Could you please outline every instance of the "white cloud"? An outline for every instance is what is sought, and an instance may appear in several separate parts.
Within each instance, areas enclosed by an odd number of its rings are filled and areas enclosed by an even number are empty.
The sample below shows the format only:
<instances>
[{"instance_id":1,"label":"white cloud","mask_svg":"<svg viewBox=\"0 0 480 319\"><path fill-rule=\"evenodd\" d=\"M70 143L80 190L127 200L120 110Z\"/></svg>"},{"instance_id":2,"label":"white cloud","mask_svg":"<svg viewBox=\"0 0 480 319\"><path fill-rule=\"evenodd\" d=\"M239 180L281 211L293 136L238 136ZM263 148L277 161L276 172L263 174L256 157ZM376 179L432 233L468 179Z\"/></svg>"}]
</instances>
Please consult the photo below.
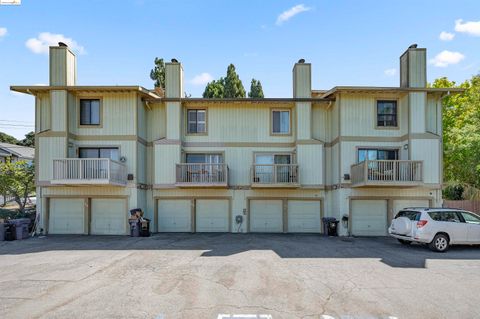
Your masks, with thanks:
<instances>
[{"instance_id":1,"label":"white cloud","mask_svg":"<svg viewBox=\"0 0 480 319\"><path fill-rule=\"evenodd\" d=\"M443 41L449 41L453 40L453 39L455 36L455 34L448 32L442 31L439 36L439 39Z\"/></svg>"},{"instance_id":2,"label":"white cloud","mask_svg":"<svg viewBox=\"0 0 480 319\"><path fill-rule=\"evenodd\" d=\"M455 22L455 31L463 33L466 33L470 35L476 36L480 36L480 21L471 21L463 22L462 18L457 20Z\"/></svg>"},{"instance_id":3,"label":"white cloud","mask_svg":"<svg viewBox=\"0 0 480 319\"><path fill-rule=\"evenodd\" d=\"M457 64L465 58L465 57L462 53L458 52L454 52L446 50L444 50L438 54L432 59L429 60L429 63L432 64L437 67L446 67L451 64Z\"/></svg>"},{"instance_id":4,"label":"white cloud","mask_svg":"<svg viewBox=\"0 0 480 319\"><path fill-rule=\"evenodd\" d=\"M391 76L395 76L397 74L397 70L395 68L392 68L384 70L384 74L391 77Z\"/></svg>"},{"instance_id":5,"label":"white cloud","mask_svg":"<svg viewBox=\"0 0 480 319\"><path fill-rule=\"evenodd\" d=\"M0 38L6 35L7 33L7 28L3 27L0 27Z\"/></svg>"},{"instance_id":6,"label":"white cloud","mask_svg":"<svg viewBox=\"0 0 480 319\"><path fill-rule=\"evenodd\" d=\"M27 40L25 44L27 48L29 48L33 53L38 54L48 54L50 46L57 46L59 42L63 42L69 46L69 48L81 54L85 54L86 52L83 46L79 45L76 41L71 38L68 38L61 34L53 34L49 32L41 32L37 38L31 38Z\"/></svg>"},{"instance_id":7,"label":"white cloud","mask_svg":"<svg viewBox=\"0 0 480 319\"><path fill-rule=\"evenodd\" d=\"M305 12L311 10L311 8L307 7L303 4L299 4L285 11L278 16L276 21L276 25L280 25L287 21L296 15L301 14L299 13Z\"/></svg>"},{"instance_id":8,"label":"white cloud","mask_svg":"<svg viewBox=\"0 0 480 319\"><path fill-rule=\"evenodd\" d=\"M204 85L213 80L213 77L208 73L205 72L195 76L190 82L194 85Z\"/></svg>"}]
</instances>

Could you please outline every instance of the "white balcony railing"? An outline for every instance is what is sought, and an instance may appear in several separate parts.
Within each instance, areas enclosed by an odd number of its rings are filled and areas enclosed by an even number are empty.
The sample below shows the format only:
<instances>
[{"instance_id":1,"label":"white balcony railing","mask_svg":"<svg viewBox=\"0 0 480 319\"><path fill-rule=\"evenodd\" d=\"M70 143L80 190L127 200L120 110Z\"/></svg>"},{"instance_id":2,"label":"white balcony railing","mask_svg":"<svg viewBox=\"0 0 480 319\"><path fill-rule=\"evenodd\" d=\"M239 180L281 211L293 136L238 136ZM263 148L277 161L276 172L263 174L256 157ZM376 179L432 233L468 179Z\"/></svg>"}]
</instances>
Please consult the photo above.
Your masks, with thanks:
<instances>
[{"instance_id":1,"label":"white balcony railing","mask_svg":"<svg viewBox=\"0 0 480 319\"><path fill-rule=\"evenodd\" d=\"M67 158L63 159L53 159L53 178L52 183L59 184L102 184L123 185L127 185L127 173L126 166L119 162L106 158Z\"/></svg>"},{"instance_id":2,"label":"white balcony railing","mask_svg":"<svg viewBox=\"0 0 480 319\"><path fill-rule=\"evenodd\" d=\"M298 164L254 164L251 168L251 182L253 186L265 185L266 186L271 185L280 186L299 185L298 170Z\"/></svg>"},{"instance_id":3,"label":"white balcony railing","mask_svg":"<svg viewBox=\"0 0 480 319\"><path fill-rule=\"evenodd\" d=\"M351 180L352 186L383 185L400 186L417 185L423 182L423 161L401 160L366 160L351 166Z\"/></svg>"},{"instance_id":4,"label":"white balcony railing","mask_svg":"<svg viewBox=\"0 0 480 319\"><path fill-rule=\"evenodd\" d=\"M225 164L191 163L182 163L180 164L176 164L176 184L180 186L228 186L228 166Z\"/></svg>"}]
</instances>

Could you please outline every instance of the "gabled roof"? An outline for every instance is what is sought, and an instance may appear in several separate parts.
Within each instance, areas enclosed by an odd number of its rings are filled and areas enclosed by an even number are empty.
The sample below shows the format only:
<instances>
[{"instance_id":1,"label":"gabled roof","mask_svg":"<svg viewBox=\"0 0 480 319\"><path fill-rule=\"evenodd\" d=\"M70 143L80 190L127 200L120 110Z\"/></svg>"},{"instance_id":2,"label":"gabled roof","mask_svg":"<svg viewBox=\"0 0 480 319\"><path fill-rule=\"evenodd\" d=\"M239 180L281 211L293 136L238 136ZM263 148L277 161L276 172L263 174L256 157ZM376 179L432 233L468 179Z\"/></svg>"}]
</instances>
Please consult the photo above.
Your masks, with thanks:
<instances>
[{"instance_id":1,"label":"gabled roof","mask_svg":"<svg viewBox=\"0 0 480 319\"><path fill-rule=\"evenodd\" d=\"M34 159L35 150L34 148L17 145L13 144L0 142L0 155L1 155L7 156L14 155L22 159L30 160Z\"/></svg>"}]
</instances>

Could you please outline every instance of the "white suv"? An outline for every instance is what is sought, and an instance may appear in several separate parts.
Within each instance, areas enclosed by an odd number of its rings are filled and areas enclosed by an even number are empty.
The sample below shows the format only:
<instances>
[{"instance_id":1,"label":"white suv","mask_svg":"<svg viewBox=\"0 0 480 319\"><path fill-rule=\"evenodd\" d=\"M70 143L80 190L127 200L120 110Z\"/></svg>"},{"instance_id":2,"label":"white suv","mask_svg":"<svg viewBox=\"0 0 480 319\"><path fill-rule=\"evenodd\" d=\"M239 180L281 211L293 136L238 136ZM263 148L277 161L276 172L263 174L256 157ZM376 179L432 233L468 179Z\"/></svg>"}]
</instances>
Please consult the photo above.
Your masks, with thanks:
<instances>
[{"instance_id":1,"label":"white suv","mask_svg":"<svg viewBox=\"0 0 480 319\"><path fill-rule=\"evenodd\" d=\"M410 207L399 211L388 230L389 234L393 237L398 239L401 243L407 245L412 242L427 243L430 249L439 252L443 252L447 251L450 245L461 244L471 245L480 244L480 216L468 211L448 208L430 208Z\"/></svg>"}]
</instances>

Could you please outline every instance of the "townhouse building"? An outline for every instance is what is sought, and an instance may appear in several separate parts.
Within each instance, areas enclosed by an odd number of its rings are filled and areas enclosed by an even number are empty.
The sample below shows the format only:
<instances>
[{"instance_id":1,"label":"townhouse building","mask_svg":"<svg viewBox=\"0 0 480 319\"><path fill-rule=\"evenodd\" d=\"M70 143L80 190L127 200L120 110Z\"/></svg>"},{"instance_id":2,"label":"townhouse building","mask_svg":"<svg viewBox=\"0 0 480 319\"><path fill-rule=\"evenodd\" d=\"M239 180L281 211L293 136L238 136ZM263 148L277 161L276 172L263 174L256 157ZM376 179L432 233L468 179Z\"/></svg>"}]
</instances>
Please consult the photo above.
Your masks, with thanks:
<instances>
[{"instance_id":1,"label":"townhouse building","mask_svg":"<svg viewBox=\"0 0 480 319\"><path fill-rule=\"evenodd\" d=\"M76 84L76 57L67 46L50 47L50 82L48 86L11 86L12 90L34 95L36 115L36 161L37 208L41 214L39 229L48 234L128 234L129 209L140 207L151 220L153 232L234 232L323 233L321 217L338 218L340 235L375 236L385 235L389 221L399 209L409 206L440 206L442 202L442 97L457 90L428 88L426 76L426 49L412 46L400 56L400 85L396 87L362 87L340 86L327 90L312 90L311 65L302 59L293 66L293 98L235 99L185 98L182 65L175 60L166 64L166 87L163 94L137 86L81 86Z\"/></svg>"}]
</instances>

